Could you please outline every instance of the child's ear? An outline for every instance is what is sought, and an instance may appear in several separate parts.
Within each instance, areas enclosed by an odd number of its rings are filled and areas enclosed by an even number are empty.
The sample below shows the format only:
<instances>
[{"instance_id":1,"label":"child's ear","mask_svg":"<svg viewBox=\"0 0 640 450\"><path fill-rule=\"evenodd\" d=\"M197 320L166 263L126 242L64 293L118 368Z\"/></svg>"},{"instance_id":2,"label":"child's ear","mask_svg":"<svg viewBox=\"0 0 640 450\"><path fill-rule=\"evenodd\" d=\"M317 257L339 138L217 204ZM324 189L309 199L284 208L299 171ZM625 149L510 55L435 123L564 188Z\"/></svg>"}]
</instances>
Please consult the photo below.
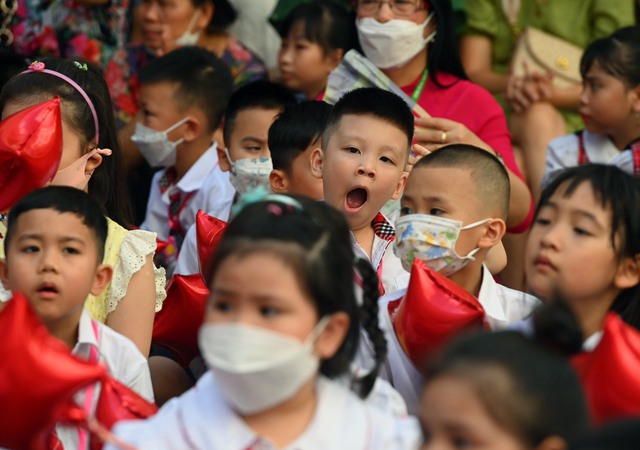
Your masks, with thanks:
<instances>
[{"instance_id":1,"label":"child's ear","mask_svg":"<svg viewBox=\"0 0 640 450\"><path fill-rule=\"evenodd\" d=\"M269 177L270 186L271 190L275 193L282 194L286 194L288 191L288 177L286 173L282 170L278 169L273 169Z\"/></svg>"},{"instance_id":2,"label":"child's ear","mask_svg":"<svg viewBox=\"0 0 640 450\"><path fill-rule=\"evenodd\" d=\"M100 295L108 285L112 278L113 272L112 267L107 265L101 264L97 268L95 277L90 293L95 296Z\"/></svg>"},{"instance_id":3,"label":"child's ear","mask_svg":"<svg viewBox=\"0 0 640 450\"><path fill-rule=\"evenodd\" d=\"M336 312L330 316L329 321L324 329L317 339L315 345L316 354L322 359L326 359L330 358L335 354L342 344L348 332L350 321L348 314L344 312Z\"/></svg>"},{"instance_id":4,"label":"child's ear","mask_svg":"<svg viewBox=\"0 0 640 450\"><path fill-rule=\"evenodd\" d=\"M317 148L313 150L310 156L311 167L311 171L313 176L318 179L323 179L322 171L324 158L324 154L322 148Z\"/></svg>"},{"instance_id":5,"label":"child's ear","mask_svg":"<svg viewBox=\"0 0 640 450\"><path fill-rule=\"evenodd\" d=\"M11 288L8 277L8 273L7 264L5 259L0 259L0 281L6 290L11 290Z\"/></svg>"},{"instance_id":6,"label":"child's ear","mask_svg":"<svg viewBox=\"0 0 640 450\"><path fill-rule=\"evenodd\" d=\"M231 165L228 159L226 154L224 145L218 144L216 148L220 169L225 172L229 172L231 169Z\"/></svg>"},{"instance_id":7,"label":"child's ear","mask_svg":"<svg viewBox=\"0 0 640 450\"><path fill-rule=\"evenodd\" d=\"M199 138L201 133L203 129L203 123L197 115L193 114L185 124L187 125L186 130L183 136L185 142L191 142Z\"/></svg>"},{"instance_id":8,"label":"child's ear","mask_svg":"<svg viewBox=\"0 0 640 450\"><path fill-rule=\"evenodd\" d=\"M96 151L87 161L86 165L85 166L85 173L88 174L93 174L96 169L102 164L103 160L103 155L98 151ZM87 150L90 151L92 150Z\"/></svg>"},{"instance_id":9,"label":"child's ear","mask_svg":"<svg viewBox=\"0 0 640 450\"><path fill-rule=\"evenodd\" d=\"M392 196L391 195L391 200L395 200L399 198L402 195L409 173L404 171L403 172L400 179Z\"/></svg>"},{"instance_id":10,"label":"child's ear","mask_svg":"<svg viewBox=\"0 0 640 450\"><path fill-rule=\"evenodd\" d=\"M484 233L478 242L477 246L482 249L483 248L489 248L493 247L499 243L504 235L506 231L506 224L504 220L496 218L490 220L486 225L485 231Z\"/></svg>"},{"instance_id":11,"label":"child's ear","mask_svg":"<svg viewBox=\"0 0 640 450\"><path fill-rule=\"evenodd\" d=\"M636 255L632 257L625 257L619 264L614 279L614 286L619 289L625 289L630 288L640 283L640 255Z\"/></svg>"}]
</instances>

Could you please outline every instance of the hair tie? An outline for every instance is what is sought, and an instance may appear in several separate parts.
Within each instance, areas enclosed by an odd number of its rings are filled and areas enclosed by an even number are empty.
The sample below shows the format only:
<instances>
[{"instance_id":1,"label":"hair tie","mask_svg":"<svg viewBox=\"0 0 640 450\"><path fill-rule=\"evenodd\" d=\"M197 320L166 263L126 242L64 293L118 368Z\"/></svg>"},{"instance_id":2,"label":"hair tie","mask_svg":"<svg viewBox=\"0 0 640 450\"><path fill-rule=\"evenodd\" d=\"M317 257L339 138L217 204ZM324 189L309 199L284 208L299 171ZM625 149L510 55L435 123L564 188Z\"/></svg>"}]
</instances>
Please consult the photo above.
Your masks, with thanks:
<instances>
[{"instance_id":1,"label":"hair tie","mask_svg":"<svg viewBox=\"0 0 640 450\"><path fill-rule=\"evenodd\" d=\"M46 73L57 77L65 81L77 90L82 96L90 108L94 120L95 134L95 144L98 145L99 141L99 131L98 120L95 108L89 97L82 87L68 76L56 71L50 69L46 69L44 63L39 61L34 61L29 67L29 69L22 72L20 74L35 73ZM88 70L86 63L83 65L74 61L77 67L84 70Z\"/></svg>"},{"instance_id":2,"label":"hair tie","mask_svg":"<svg viewBox=\"0 0 640 450\"><path fill-rule=\"evenodd\" d=\"M88 71L88 67L86 63L81 63L77 61L73 61L77 68L86 71Z\"/></svg>"}]
</instances>

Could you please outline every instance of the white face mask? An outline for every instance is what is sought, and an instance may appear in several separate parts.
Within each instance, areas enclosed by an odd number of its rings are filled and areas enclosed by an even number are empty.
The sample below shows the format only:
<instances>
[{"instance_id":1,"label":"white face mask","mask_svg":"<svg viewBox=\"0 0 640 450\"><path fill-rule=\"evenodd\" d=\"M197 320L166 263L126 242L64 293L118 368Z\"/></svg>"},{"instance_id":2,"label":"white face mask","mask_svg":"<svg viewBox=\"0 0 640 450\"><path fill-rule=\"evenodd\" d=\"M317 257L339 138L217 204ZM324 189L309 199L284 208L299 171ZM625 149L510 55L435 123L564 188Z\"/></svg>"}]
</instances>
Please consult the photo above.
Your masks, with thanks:
<instances>
[{"instance_id":1,"label":"white face mask","mask_svg":"<svg viewBox=\"0 0 640 450\"><path fill-rule=\"evenodd\" d=\"M360 43L366 57L379 68L384 69L402 66L418 54L436 35L435 31L425 38L424 31L434 15L433 11L421 25L407 20L395 19L382 23L372 18L362 18L357 20L356 24Z\"/></svg>"},{"instance_id":2,"label":"white face mask","mask_svg":"<svg viewBox=\"0 0 640 450\"><path fill-rule=\"evenodd\" d=\"M269 180L269 176L273 168L272 159L267 157L249 158L238 159L234 163L231 159L228 151L225 147L225 152L231 167L230 174L231 172L230 181L240 196L246 193L261 187L267 192L271 192Z\"/></svg>"},{"instance_id":3,"label":"white face mask","mask_svg":"<svg viewBox=\"0 0 640 450\"><path fill-rule=\"evenodd\" d=\"M81 157L65 168L56 173L50 182L50 185L63 186L68 186L83 190L86 188L93 173L86 170L86 166L88 161L94 154L98 153L103 156L109 156L113 153L110 149L93 149Z\"/></svg>"},{"instance_id":4,"label":"white face mask","mask_svg":"<svg viewBox=\"0 0 640 450\"><path fill-rule=\"evenodd\" d=\"M184 142L183 137L175 142L168 139L168 134L172 131L188 121L189 116L163 131L155 130L137 122L135 132L131 139L136 145L143 156L152 167L169 167L175 164L176 160L177 146Z\"/></svg>"},{"instance_id":5,"label":"white face mask","mask_svg":"<svg viewBox=\"0 0 640 450\"><path fill-rule=\"evenodd\" d=\"M186 30L181 36L177 38L175 42L177 46L192 46L196 45L200 37L201 31L192 31L195 24L200 13L198 8L194 13Z\"/></svg>"},{"instance_id":6,"label":"white face mask","mask_svg":"<svg viewBox=\"0 0 640 450\"><path fill-rule=\"evenodd\" d=\"M327 325L329 318L325 317L318 323L304 343L295 338L262 328L235 323L212 324L207 322L199 329L199 346L205 361L214 374L223 394L233 408L241 414L252 414L280 404L289 399L308 381L318 372L320 362L313 349L315 341Z\"/></svg>"},{"instance_id":7,"label":"white face mask","mask_svg":"<svg viewBox=\"0 0 640 450\"><path fill-rule=\"evenodd\" d=\"M475 260L474 255L478 252L479 248L472 250L465 256L459 256L455 249L458 238L461 231L476 227L488 222L493 219L484 219L462 227L462 222L437 216L422 214L410 214L399 218L396 222L396 239L394 243L394 252L401 260L404 269L410 272L415 258L421 259L430 268L446 277L458 271L470 262Z\"/></svg>"}]
</instances>

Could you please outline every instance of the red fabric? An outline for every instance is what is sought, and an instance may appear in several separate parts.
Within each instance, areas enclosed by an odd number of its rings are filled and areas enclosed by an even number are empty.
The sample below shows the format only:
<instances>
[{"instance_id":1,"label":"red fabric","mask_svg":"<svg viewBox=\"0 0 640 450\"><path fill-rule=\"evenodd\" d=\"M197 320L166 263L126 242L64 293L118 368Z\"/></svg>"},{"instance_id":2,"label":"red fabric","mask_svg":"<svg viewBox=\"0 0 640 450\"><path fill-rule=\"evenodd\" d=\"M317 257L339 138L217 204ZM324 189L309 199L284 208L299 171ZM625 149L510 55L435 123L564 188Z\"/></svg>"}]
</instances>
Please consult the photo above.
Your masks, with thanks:
<instances>
[{"instance_id":1,"label":"red fabric","mask_svg":"<svg viewBox=\"0 0 640 450\"><path fill-rule=\"evenodd\" d=\"M388 308L396 335L399 342L416 367L422 367L426 358L439 349L451 338L465 330L487 328L484 322L485 312L477 299L465 290L444 276L428 268L422 260L416 258L412 267L410 281L405 296L389 304Z\"/></svg>"},{"instance_id":2,"label":"red fabric","mask_svg":"<svg viewBox=\"0 0 640 450\"><path fill-rule=\"evenodd\" d=\"M636 416L640 416L640 332L622 321L615 313L610 313L605 320L602 339L594 351L581 353L573 357L571 361L581 380L589 403L592 415L596 423L601 423L617 419Z\"/></svg>"},{"instance_id":3,"label":"red fabric","mask_svg":"<svg viewBox=\"0 0 640 450\"><path fill-rule=\"evenodd\" d=\"M11 208L16 202L31 191L43 186L52 179L58 169L62 153L62 127L59 97L30 107L11 115L0 122L0 193L0 212L4 212Z\"/></svg>"},{"instance_id":4,"label":"red fabric","mask_svg":"<svg viewBox=\"0 0 640 450\"><path fill-rule=\"evenodd\" d=\"M78 391L106 377L106 367L83 361L72 355L69 348L63 343L51 335L22 295L16 294L0 313L0 330L2 330L2 344L0 348L0 412L0 446L19 449L46 449L52 441L50 437L56 422L78 423L85 420L84 411L73 403L73 395Z\"/></svg>"},{"instance_id":5,"label":"red fabric","mask_svg":"<svg viewBox=\"0 0 640 450\"><path fill-rule=\"evenodd\" d=\"M203 321L209 291L199 274L185 275L173 275L167 289L167 297L164 302L162 310L156 314L153 329L152 342L169 349L175 354L178 363L183 367L187 367L193 358L199 354L198 343L198 330Z\"/></svg>"},{"instance_id":6,"label":"red fabric","mask_svg":"<svg viewBox=\"0 0 640 450\"><path fill-rule=\"evenodd\" d=\"M438 76L439 83L447 87L443 89L437 86L433 81L433 77L429 76L418 102L432 117L449 119L462 123L493 149L501 155L505 164L514 174L523 179L516 162L503 109L491 94L483 88L467 80L461 80L452 75L440 72ZM401 88L410 97L419 82L419 76L414 82ZM512 229L528 229L532 219L532 213L525 220ZM534 207L532 202L530 209Z\"/></svg>"},{"instance_id":7,"label":"red fabric","mask_svg":"<svg viewBox=\"0 0 640 450\"><path fill-rule=\"evenodd\" d=\"M203 211L199 210L196 215L196 230L200 272L204 283L208 285L213 256L221 240L227 225L226 222L207 214Z\"/></svg>"}]
</instances>

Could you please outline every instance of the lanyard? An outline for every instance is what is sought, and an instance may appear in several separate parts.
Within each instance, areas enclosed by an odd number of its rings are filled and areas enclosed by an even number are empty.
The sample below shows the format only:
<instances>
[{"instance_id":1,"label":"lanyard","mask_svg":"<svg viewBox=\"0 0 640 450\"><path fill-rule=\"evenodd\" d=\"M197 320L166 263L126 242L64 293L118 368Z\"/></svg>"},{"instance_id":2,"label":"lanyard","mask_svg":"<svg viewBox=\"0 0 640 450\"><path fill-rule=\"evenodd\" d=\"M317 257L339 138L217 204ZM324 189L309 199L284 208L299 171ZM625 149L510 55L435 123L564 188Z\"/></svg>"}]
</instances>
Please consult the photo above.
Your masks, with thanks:
<instances>
[{"instance_id":1,"label":"lanyard","mask_svg":"<svg viewBox=\"0 0 640 450\"><path fill-rule=\"evenodd\" d=\"M417 103L419 100L421 96L425 86L428 76L428 70L425 66L425 68L418 83L411 96L412 100Z\"/></svg>"}]
</instances>

